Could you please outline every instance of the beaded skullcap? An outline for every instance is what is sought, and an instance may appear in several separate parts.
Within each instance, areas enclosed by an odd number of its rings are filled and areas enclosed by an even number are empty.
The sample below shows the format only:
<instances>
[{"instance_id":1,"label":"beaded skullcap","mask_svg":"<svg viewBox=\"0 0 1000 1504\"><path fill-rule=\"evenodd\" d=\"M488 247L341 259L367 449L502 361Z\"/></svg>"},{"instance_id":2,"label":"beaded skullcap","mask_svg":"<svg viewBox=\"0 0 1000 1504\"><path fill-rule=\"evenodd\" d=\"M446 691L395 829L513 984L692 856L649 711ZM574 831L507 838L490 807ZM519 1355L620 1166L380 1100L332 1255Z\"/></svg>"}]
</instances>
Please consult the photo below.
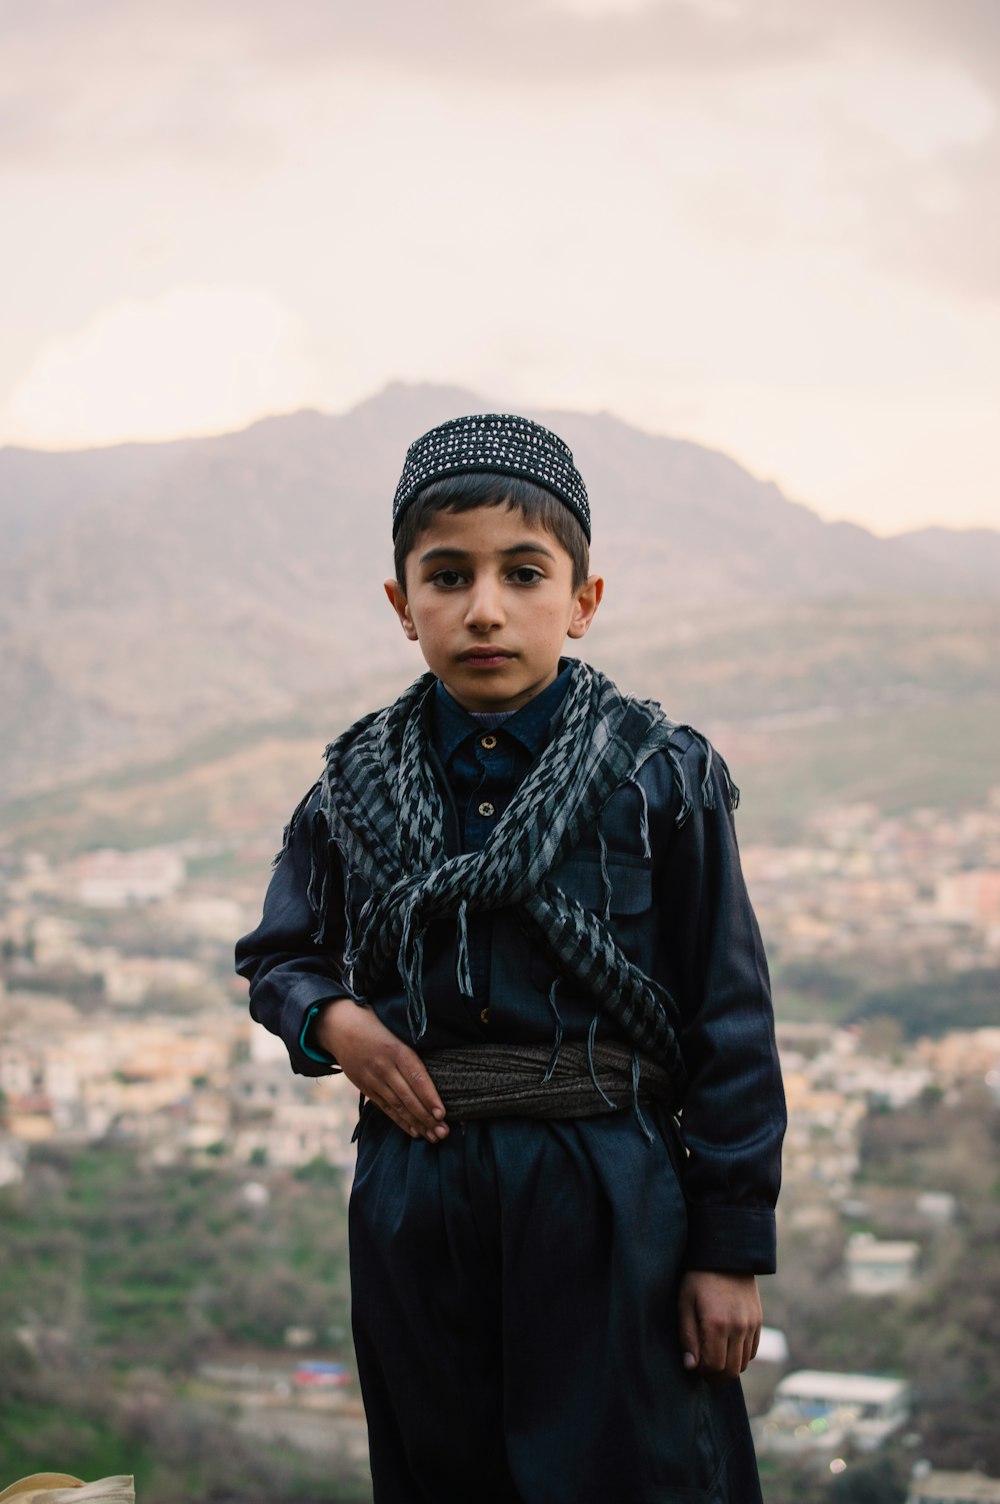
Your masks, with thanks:
<instances>
[{"instance_id":1,"label":"beaded skullcap","mask_svg":"<svg viewBox=\"0 0 1000 1504\"><path fill-rule=\"evenodd\" d=\"M402 514L423 487L452 475L489 472L527 480L548 490L564 503L580 522L589 543L591 535L590 512L586 489L567 445L555 434L533 421L511 414L486 414L455 418L432 429L410 444L393 503L393 537L398 530Z\"/></svg>"}]
</instances>

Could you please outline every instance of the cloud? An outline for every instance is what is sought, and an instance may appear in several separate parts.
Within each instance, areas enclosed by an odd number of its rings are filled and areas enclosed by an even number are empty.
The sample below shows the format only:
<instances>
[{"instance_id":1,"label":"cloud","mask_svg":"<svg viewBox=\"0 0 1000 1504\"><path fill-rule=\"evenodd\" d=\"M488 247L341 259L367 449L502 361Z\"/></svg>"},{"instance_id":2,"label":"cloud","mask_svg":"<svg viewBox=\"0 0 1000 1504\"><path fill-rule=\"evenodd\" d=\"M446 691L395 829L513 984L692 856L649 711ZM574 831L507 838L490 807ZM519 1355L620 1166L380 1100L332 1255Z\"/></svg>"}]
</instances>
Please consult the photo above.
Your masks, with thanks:
<instances>
[{"instance_id":1,"label":"cloud","mask_svg":"<svg viewBox=\"0 0 1000 1504\"><path fill-rule=\"evenodd\" d=\"M266 98L294 82L327 77L335 90L337 74L360 67L462 87L473 85L511 94L537 88L592 86L634 76L669 81L672 96L708 79L768 74L832 63L932 61L964 70L995 97L1000 96L1000 6L986 0L813 0L806 6L799 0L491 0L470 6L466 0L288 0L278 7L270 0L173 0L168 7L159 0L35 0L18 8L4 38L8 82L2 104L1 150L10 161L33 151L40 159L123 158L151 149L187 160L217 152L263 150L268 138Z\"/></svg>"},{"instance_id":2,"label":"cloud","mask_svg":"<svg viewBox=\"0 0 1000 1504\"><path fill-rule=\"evenodd\" d=\"M0 109L0 159L12 166L111 174L171 163L187 174L248 179L295 157L308 135L346 128L323 112L353 78L366 76L388 111L419 82L440 100L471 112L487 96L510 101L512 168L532 159L531 120L574 99L596 109L627 82L643 92L646 149L678 138L677 118L685 110L729 135L734 163L681 190L692 216L754 236L772 234L846 248L889 270L976 298L1000 298L1000 217L995 188L1000 155L1000 7L995 0L651 0L347 0L140 0L21 0L4 35L8 85ZM758 130L765 153L784 132L793 153L800 139L818 160L812 177L792 203L765 157L747 173L742 139ZM673 161L657 179L662 192L673 192ZM789 99L787 117L774 114L771 98ZM360 155L370 149L362 125L355 146Z\"/></svg>"},{"instance_id":3,"label":"cloud","mask_svg":"<svg viewBox=\"0 0 1000 1504\"><path fill-rule=\"evenodd\" d=\"M314 373L304 350L303 333L292 316L269 296L254 289L180 287L147 303L129 299L106 309L82 329L46 343L0 412L0 429L4 442L65 448L117 442L123 439L159 439L236 429L257 416L309 404Z\"/></svg>"},{"instance_id":4,"label":"cloud","mask_svg":"<svg viewBox=\"0 0 1000 1504\"><path fill-rule=\"evenodd\" d=\"M835 11L815 10L781 0L501 0L471 5L465 0L297 0L216 0L207 6L200 0L102 0L32 0L17 7L5 30L6 85L0 107L0 151L10 160L79 160L89 152L108 159L153 150L190 159L195 153L261 145L254 101L286 81L360 66L500 89L600 82L635 74L673 79L792 64L823 52Z\"/></svg>"}]
</instances>

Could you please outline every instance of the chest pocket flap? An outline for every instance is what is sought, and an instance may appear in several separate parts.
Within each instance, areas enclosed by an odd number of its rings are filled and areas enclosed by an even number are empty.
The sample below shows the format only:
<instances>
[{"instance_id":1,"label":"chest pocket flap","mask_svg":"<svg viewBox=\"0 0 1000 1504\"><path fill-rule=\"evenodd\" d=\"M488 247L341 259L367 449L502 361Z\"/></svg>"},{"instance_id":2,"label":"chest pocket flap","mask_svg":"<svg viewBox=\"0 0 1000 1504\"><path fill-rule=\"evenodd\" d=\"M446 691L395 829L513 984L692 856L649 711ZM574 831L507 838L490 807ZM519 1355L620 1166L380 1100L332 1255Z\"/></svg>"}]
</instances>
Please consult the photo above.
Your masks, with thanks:
<instances>
[{"instance_id":1,"label":"chest pocket flap","mask_svg":"<svg viewBox=\"0 0 1000 1504\"><path fill-rule=\"evenodd\" d=\"M562 863L550 873L549 881L582 906L598 913L604 912L606 892L599 859L582 856L574 856ZM611 887L610 911L614 914L634 914L650 909L652 902L652 869L644 864L617 861L612 858L608 862L607 871Z\"/></svg>"}]
</instances>

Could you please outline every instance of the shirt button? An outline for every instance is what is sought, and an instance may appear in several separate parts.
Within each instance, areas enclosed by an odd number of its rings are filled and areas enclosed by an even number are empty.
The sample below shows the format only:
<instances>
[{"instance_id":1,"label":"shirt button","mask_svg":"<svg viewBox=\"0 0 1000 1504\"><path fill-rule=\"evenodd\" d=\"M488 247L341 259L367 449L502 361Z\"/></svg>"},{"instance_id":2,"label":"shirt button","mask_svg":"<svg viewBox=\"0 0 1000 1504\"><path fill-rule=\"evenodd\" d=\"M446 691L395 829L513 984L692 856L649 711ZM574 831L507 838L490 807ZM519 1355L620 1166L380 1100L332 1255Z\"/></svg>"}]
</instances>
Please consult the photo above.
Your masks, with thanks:
<instances>
[{"instance_id":1,"label":"shirt button","mask_svg":"<svg viewBox=\"0 0 1000 1504\"><path fill-rule=\"evenodd\" d=\"M478 806L478 812L481 816L488 817L494 815L495 811L495 805L488 801L483 801Z\"/></svg>"},{"instance_id":2,"label":"shirt button","mask_svg":"<svg viewBox=\"0 0 1000 1504\"><path fill-rule=\"evenodd\" d=\"M493 750L497 745L497 739L495 735L489 734L481 736L480 743L481 747L488 751Z\"/></svg>"}]
</instances>

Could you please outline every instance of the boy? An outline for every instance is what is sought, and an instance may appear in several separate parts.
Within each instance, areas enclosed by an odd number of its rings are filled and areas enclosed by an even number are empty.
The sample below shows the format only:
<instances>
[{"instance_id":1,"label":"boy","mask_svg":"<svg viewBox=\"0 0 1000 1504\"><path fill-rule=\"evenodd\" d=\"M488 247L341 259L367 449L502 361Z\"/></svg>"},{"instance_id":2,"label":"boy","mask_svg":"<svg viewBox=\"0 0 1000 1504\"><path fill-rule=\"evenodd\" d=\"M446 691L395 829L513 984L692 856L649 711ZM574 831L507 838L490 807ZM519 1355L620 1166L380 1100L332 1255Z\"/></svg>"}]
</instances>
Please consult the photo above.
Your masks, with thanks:
<instances>
[{"instance_id":1,"label":"boy","mask_svg":"<svg viewBox=\"0 0 1000 1504\"><path fill-rule=\"evenodd\" d=\"M411 444L392 509L397 573L384 587L407 637L419 644L429 671L391 707L363 718L328 748L326 772L292 815L258 927L236 950L255 1018L284 1038L294 1070L311 1075L341 1069L363 1094L350 1218L353 1329L369 1429L376 1504L663 1504L667 1501L744 1504L761 1499L738 1376L755 1354L762 1316L754 1275L774 1270L774 1218L784 1114L764 955L741 875L731 815L737 792L705 739L619 691L602 673L559 656L564 638L583 638L602 599L603 581L589 574L590 515L586 491L567 446L546 428L509 414L453 419Z\"/></svg>"}]
</instances>

